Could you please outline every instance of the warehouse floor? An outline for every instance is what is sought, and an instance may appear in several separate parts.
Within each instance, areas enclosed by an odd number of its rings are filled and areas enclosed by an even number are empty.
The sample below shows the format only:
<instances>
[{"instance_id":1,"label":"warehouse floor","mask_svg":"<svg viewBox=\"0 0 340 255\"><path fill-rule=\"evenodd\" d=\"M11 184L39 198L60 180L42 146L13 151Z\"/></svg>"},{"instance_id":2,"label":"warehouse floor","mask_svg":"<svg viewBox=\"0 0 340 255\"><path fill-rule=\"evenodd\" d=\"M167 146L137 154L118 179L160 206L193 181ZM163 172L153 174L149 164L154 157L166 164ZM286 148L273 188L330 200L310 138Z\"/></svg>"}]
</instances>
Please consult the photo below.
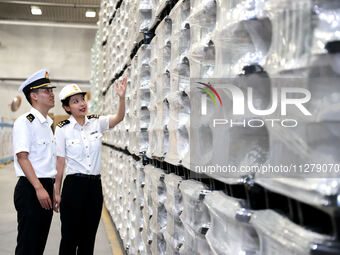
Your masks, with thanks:
<instances>
[{"instance_id":1,"label":"warehouse floor","mask_svg":"<svg viewBox=\"0 0 340 255\"><path fill-rule=\"evenodd\" d=\"M0 167L0 239L0 255L5 255L14 254L16 243L17 230L16 213L13 202L13 194L17 179L13 167L13 163ZM58 254L60 238L60 221L59 214L54 213L54 215L44 255L53 255ZM97 234L95 249L94 254L101 255L111 255L112 253L102 220L101 220Z\"/></svg>"}]
</instances>

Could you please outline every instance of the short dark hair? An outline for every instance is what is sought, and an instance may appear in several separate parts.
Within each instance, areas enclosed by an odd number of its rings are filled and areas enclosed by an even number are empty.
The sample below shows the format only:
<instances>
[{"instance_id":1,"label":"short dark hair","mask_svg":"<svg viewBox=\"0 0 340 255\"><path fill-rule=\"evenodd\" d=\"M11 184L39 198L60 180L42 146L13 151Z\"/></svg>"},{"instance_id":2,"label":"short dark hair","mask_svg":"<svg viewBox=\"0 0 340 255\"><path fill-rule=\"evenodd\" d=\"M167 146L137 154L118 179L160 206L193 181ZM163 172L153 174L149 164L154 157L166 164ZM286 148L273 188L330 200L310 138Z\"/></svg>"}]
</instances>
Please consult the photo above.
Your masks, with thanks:
<instances>
[{"instance_id":1,"label":"short dark hair","mask_svg":"<svg viewBox=\"0 0 340 255\"><path fill-rule=\"evenodd\" d=\"M39 90L37 89L33 89L35 90L30 90L24 93L26 98L30 105L32 105L32 101L30 95L32 93L39 93Z\"/></svg>"},{"instance_id":2,"label":"short dark hair","mask_svg":"<svg viewBox=\"0 0 340 255\"><path fill-rule=\"evenodd\" d=\"M67 111L65 108L65 106L68 106L69 107L70 98L72 97L68 97L63 100L61 100L62 104L62 105L64 109L67 114L71 115L71 112Z\"/></svg>"}]
</instances>

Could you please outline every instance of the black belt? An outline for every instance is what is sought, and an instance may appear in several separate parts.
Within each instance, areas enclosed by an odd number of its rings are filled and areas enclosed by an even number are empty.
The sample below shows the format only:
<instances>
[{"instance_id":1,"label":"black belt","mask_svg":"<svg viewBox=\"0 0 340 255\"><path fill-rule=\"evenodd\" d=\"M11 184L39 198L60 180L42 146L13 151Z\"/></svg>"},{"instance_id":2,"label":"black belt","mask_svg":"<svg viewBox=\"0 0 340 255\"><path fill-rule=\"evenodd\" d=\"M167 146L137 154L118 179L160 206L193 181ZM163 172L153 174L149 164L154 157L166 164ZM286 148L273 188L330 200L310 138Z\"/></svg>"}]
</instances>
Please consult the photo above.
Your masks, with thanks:
<instances>
[{"instance_id":1,"label":"black belt","mask_svg":"<svg viewBox=\"0 0 340 255\"><path fill-rule=\"evenodd\" d=\"M55 181L55 179L53 178L48 178L44 177L42 178L37 178L42 182L50 182L54 183ZM23 179L21 180L29 182L28 178L25 176L20 176L19 179Z\"/></svg>"},{"instance_id":2,"label":"black belt","mask_svg":"<svg viewBox=\"0 0 340 255\"><path fill-rule=\"evenodd\" d=\"M100 174L98 175L90 175L79 173L75 173L77 174L71 174L68 176L73 176L85 178L93 180L99 180L101 179L101 175Z\"/></svg>"}]
</instances>

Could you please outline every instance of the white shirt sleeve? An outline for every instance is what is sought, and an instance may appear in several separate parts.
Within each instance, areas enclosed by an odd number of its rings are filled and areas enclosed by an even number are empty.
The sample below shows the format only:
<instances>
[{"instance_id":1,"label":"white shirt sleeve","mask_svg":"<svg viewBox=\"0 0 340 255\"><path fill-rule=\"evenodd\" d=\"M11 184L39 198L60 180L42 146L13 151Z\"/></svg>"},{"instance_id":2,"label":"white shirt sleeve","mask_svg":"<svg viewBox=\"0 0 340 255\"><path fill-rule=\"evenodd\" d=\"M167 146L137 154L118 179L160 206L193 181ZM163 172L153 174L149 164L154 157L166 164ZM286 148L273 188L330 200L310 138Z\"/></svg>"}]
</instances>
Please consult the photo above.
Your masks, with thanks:
<instances>
[{"instance_id":1,"label":"white shirt sleeve","mask_svg":"<svg viewBox=\"0 0 340 255\"><path fill-rule=\"evenodd\" d=\"M13 129L13 147L14 153L15 155L20 152L30 152L31 142L31 137L28 124L26 121L22 121L22 119L18 119L14 124Z\"/></svg>"},{"instance_id":2,"label":"white shirt sleeve","mask_svg":"<svg viewBox=\"0 0 340 255\"><path fill-rule=\"evenodd\" d=\"M56 155L60 157L65 157L66 144L65 143L65 137L64 130L61 128L57 126L55 131L56 147Z\"/></svg>"},{"instance_id":3,"label":"white shirt sleeve","mask_svg":"<svg viewBox=\"0 0 340 255\"><path fill-rule=\"evenodd\" d=\"M109 129L109 123L110 117L109 115L107 116L100 116L99 118L100 132L101 132L105 131Z\"/></svg>"}]
</instances>

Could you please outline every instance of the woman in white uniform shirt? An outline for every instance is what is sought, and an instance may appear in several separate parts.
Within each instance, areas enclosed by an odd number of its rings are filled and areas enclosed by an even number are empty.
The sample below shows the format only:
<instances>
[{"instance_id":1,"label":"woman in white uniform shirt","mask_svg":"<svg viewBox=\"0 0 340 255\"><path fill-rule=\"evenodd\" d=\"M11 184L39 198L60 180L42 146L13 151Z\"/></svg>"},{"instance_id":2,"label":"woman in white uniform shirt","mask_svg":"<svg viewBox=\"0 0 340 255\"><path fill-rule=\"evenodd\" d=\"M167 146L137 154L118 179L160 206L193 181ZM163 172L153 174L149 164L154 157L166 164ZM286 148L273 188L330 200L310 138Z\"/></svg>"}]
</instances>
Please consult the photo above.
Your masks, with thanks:
<instances>
[{"instance_id":1,"label":"woman in white uniform shirt","mask_svg":"<svg viewBox=\"0 0 340 255\"><path fill-rule=\"evenodd\" d=\"M55 197L54 210L58 212L60 203L61 231L62 235L59 252L60 255L69 254L93 254L95 238L101 214L103 199L100 175L101 153L101 142L102 132L113 127L123 120L125 113L125 96L127 81L125 77L119 87L116 83L116 91L119 97L119 102L118 111L116 115L109 116L87 115L87 103L84 97L87 92L82 92L78 86L74 84L65 86L60 92L59 97L66 112L71 115L69 119L63 121L58 124L55 132L57 149L57 169L58 173L56 177L55 188ZM60 198L60 190L64 167L66 176L63 186L62 194Z\"/></svg>"}]
</instances>

